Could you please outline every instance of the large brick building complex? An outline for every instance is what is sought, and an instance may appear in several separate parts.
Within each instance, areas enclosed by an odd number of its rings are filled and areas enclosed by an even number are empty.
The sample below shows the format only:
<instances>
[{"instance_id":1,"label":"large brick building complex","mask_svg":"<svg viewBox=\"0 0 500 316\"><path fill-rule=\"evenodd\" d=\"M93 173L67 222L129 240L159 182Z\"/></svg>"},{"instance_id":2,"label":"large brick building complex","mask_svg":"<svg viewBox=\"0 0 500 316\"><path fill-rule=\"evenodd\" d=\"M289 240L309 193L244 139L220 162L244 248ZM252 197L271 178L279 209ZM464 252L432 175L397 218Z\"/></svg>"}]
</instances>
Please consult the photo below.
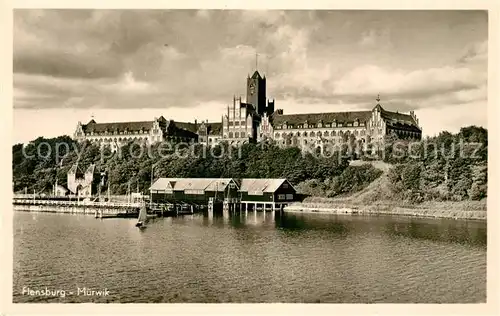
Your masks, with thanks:
<instances>
[{"instance_id":1,"label":"large brick building complex","mask_svg":"<svg viewBox=\"0 0 500 316\"><path fill-rule=\"evenodd\" d=\"M74 136L78 140L86 139L109 145L114 149L128 141L137 140L150 144L163 141L186 142L197 142L210 146L225 142L235 146L250 142L273 140L280 146L314 147L322 150L327 146L346 144L356 145L366 149L369 144L380 146L386 135L396 134L399 138L421 140L422 130L413 111L407 114L385 110L381 105L379 96L371 110L361 111L296 114L286 114L283 109L275 109L275 101L266 99L266 78L256 71L252 75L247 77L246 96L245 102L239 97L233 96L233 101L222 114L221 121L210 123L206 121L190 123L177 122L160 117L151 121L115 123L98 123L93 120L86 124L78 123Z\"/></svg>"},{"instance_id":2,"label":"large brick building complex","mask_svg":"<svg viewBox=\"0 0 500 316\"><path fill-rule=\"evenodd\" d=\"M198 138L197 132L198 130L197 123L174 122L173 120L167 120L162 116L151 121L129 122L98 123L93 120L85 124L78 123L74 136L75 140L87 140L109 146L114 150L124 144L133 140L151 144L163 141L186 142L196 142Z\"/></svg>"}]
</instances>

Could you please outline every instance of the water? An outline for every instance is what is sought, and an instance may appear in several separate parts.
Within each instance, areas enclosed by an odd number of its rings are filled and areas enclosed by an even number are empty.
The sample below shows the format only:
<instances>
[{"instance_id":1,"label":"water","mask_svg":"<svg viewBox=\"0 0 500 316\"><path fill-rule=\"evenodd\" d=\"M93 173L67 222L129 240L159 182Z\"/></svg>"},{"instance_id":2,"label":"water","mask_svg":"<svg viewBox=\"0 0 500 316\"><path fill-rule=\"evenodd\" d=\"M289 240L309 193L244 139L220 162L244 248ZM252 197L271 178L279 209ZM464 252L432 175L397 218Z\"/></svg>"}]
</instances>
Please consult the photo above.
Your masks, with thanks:
<instances>
[{"instance_id":1,"label":"water","mask_svg":"<svg viewBox=\"0 0 500 316\"><path fill-rule=\"evenodd\" d=\"M193 302L280 302L343 303L462 303L486 301L486 222L388 217L375 217L324 215L253 213L210 218L201 214L176 218L157 218L143 231L134 227L135 221L128 219L96 219L91 216L16 212L14 216L14 302ZM22 294L23 287L34 289L65 290L65 296L34 296ZM107 289L110 293L106 296L91 296L77 295L77 288Z\"/></svg>"}]
</instances>

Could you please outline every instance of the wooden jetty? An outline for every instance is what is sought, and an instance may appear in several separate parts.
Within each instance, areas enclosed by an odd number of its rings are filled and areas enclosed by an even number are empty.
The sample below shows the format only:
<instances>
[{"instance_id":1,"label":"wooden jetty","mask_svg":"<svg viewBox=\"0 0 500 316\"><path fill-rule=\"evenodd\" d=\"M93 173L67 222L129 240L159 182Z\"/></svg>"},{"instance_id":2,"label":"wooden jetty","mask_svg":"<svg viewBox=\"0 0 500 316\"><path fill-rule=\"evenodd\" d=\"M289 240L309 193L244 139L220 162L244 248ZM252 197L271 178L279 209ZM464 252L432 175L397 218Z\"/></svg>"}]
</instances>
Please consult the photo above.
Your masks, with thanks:
<instances>
[{"instance_id":1,"label":"wooden jetty","mask_svg":"<svg viewBox=\"0 0 500 316\"><path fill-rule=\"evenodd\" d=\"M137 217L141 203L104 202L88 201L41 199L25 199L15 198L13 201L13 206L15 211L28 211L37 212L62 213L93 215L100 218L121 217Z\"/></svg>"}]
</instances>

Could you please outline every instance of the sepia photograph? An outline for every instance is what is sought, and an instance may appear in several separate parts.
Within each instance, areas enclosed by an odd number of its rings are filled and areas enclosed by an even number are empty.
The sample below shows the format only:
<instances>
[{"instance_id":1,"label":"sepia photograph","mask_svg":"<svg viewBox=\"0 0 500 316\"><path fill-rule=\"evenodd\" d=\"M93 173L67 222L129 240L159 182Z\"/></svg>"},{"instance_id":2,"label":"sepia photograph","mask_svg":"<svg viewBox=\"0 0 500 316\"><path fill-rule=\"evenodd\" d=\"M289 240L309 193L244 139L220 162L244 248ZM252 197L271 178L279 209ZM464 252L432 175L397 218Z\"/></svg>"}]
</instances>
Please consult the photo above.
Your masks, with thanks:
<instances>
[{"instance_id":1,"label":"sepia photograph","mask_svg":"<svg viewBox=\"0 0 500 316\"><path fill-rule=\"evenodd\" d=\"M15 8L12 13L13 71L12 175L12 303L192 303L485 304L487 299L488 105L488 10L194 9L47 9Z\"/></svg>"}]
</instances>

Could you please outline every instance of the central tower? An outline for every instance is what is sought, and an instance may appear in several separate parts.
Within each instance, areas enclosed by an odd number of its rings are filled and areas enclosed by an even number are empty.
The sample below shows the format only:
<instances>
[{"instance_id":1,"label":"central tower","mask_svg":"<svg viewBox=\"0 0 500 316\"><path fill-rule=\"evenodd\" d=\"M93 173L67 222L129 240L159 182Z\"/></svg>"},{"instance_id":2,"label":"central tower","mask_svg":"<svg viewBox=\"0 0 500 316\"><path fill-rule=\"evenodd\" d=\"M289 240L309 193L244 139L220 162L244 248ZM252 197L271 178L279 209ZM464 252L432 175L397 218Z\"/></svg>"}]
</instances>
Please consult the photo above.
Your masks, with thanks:
<instances>
[{"instance_id":1,"label":"central tower","mask_svg":"<svg viewBox=\"0 0 500 316\"><path fill-rule=\"evenodd\" d=\"M257 113L261 116L266 110L266 78L261 76L257 70L256 70L251 77L247 77L247 92L246 103L253 105Z\"/></svg>"}]
</instances>

